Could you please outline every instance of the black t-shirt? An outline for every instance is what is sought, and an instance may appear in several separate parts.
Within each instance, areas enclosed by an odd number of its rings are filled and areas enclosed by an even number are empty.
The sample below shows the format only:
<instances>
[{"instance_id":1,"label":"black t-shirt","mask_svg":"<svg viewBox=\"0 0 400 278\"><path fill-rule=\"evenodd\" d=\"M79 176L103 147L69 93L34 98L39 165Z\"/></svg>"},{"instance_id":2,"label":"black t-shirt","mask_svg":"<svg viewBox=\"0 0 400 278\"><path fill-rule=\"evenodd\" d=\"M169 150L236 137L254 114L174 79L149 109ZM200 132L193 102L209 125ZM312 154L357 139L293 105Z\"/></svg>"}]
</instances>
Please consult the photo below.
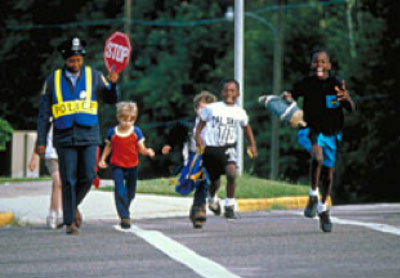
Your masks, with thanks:
<instances>
[{"instance_id":1,"label":"black t-shirt","mask_svg":"<svg viewBox=\"0 0 400 278\"><path fill-rule=\"evenodd\" d=\"M304 115L304 119L311 130L315 132L320 132L329 135L331 135L341 131L344 123L344 119L343 108L350 111L351 110L350 103L343 101L339 102L336 95L335 86L341 87L341 80L337 77L329 77L326 79L320 79L314 75L303 79L295 84L291 95L296 99L300 97L304 97L303 107Z\"/></svg>"}]
</instances>

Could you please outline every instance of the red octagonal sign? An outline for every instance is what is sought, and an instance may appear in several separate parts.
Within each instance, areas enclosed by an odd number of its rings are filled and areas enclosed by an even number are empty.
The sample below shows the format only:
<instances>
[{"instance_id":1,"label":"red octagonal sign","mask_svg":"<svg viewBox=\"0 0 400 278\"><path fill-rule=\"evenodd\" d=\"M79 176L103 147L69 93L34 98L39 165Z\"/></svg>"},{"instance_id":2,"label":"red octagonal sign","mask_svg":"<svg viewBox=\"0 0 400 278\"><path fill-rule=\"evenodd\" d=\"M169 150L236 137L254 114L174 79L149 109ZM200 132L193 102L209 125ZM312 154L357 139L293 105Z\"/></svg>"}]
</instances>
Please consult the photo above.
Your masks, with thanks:
<instances>
[{"instance_id":1,"label":"red octagonal sign","mask_svg":"<svg viewBox=\"0 0 400 278\"><path fill-rule=\"evenodd\" d=\"M104 51L104 55L103 55L106 67L109 71L113 70L119 73L129 64L130 57L131 51L131 46L129 38L126 34L119 32L115 32L108 38L106 42Z\"/></svg>"}]
</instances>

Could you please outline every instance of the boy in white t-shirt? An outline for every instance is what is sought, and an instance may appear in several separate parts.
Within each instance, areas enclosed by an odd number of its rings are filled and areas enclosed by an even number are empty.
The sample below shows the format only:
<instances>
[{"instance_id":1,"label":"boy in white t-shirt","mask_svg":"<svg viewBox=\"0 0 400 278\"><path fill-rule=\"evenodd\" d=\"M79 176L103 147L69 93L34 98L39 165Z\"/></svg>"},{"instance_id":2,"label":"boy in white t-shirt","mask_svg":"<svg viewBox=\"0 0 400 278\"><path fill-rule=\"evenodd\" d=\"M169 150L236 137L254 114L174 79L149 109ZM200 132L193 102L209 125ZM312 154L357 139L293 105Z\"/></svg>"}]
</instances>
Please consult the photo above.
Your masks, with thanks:
<instances>
[{"instance_id":1,"label":"boy in white t-shirt","mask_svg":"<svg viewBox=\"0 0 400 278\"><path fill-rule=\"evenodd\" d=\"M228 219L235 219L234 206L235 208L235 199L237 156L236 147L239 130L242 127L250 143L247 151L255 158L257 155L257 150L251 126L248 121L248 117L246 111L236 104L236 100L239 96L239 84L235 79L230 79L223 82L221 96L224 101L213 103L208 105L200 111L200 121L196 129L196 142L199 147L204 150L203 159L203 164L209 174L211 182L209 189L209 207L217 216L222 212L216 192L220 186L220 175L226 174L227 180L225 206L225 211L224 216Z\"/></svg>"}]
</instances>

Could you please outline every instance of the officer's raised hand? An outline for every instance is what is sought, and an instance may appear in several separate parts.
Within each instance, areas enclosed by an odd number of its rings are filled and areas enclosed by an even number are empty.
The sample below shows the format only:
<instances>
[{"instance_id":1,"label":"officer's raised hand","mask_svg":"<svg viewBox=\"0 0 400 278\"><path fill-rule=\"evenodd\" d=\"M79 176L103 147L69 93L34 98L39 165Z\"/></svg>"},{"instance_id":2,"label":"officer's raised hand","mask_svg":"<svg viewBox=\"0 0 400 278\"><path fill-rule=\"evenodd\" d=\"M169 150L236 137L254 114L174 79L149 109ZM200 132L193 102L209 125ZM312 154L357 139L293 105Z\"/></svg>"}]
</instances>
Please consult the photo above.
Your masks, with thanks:
<instances>
[{"instance_id":1,"label":"officer's raised hand","mask_svg":"<svg viewBox=\"0 0 400 278\"><path fill-rule=\"evenodd\" d=\"M108 78L113 84L117 83L117 82L119 78L119 74L114 70L115 66L114 65L111 69L111 72L110 70Z\"/></svg>"}]
</instances>

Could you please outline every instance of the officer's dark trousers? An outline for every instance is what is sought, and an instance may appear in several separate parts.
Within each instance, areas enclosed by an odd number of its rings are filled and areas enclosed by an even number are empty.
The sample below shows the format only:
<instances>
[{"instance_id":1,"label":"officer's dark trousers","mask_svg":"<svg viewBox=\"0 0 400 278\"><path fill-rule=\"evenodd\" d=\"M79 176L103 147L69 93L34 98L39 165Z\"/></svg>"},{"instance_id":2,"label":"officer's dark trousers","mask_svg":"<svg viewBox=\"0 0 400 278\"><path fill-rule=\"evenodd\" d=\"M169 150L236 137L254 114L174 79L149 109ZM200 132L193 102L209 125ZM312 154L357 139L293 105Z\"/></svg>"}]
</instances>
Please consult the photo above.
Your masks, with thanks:
<instances>
[{"instance_id":1,"label":"officer's dark trousers","mask_svg":"<svg viewBox=\"0 0 400 278\"><path fill-rule=\"evenodd\" d=\"M57 148L61 180L62 184L62 198L63 206L64 224L69 225L73 222L75 215L77 206L79 205L89 191L95 176L96 153L97 145L89 145L87 146L61 147Z\"/></svg>"}]
</instances>

